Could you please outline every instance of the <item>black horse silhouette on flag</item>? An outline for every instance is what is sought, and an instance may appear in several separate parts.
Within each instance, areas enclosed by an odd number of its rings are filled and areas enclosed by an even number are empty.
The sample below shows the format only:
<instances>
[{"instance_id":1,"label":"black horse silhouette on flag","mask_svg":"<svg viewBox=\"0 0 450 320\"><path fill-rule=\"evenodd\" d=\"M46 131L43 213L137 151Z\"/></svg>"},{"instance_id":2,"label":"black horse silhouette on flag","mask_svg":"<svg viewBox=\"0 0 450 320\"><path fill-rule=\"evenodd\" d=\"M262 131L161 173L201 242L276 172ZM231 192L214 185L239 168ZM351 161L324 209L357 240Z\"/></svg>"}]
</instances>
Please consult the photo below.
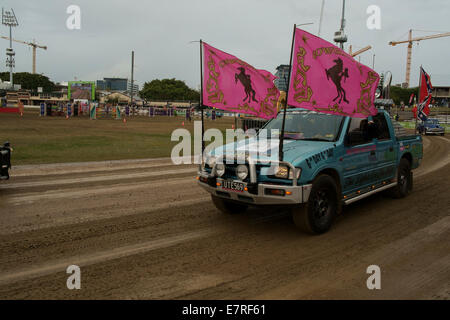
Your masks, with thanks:
<instances>
[{"instance_id":1,"label":"black horse silhouette on flag","mask_svg":"<svg viewBox=\"0 0 450 320\"><path fill-rule=\"evenodd\" d=\"M332 61L336 63L336 64L330 68L329 69L325 69L327 77L327 79L332 81L335 85L337 90L337 94L339 94L332 100L335 101L339 98L339 103L341 103L343 99L345 103L349 103L349 102L346 98L346 93L344 89L341 84L342 78L344 78L344 83L346 78L349 78L348 72L348 68L345 68L345 71L343 66L343 62L341 58L338 58Z\"/></svg>"},{"instance_id":2,"label":"black horse silhouette on flag","mask_svg":"<svg viewBox=\"0 0 450 320\"><path fill-rule=\"evenodd\" d=\"M237 69L241 72L235 74L235 84L239 80L243 86L246 94L246 96L243 100L244 103L247 99L250 104L251 100L255 101L253 102L258 102L255 97L256 92L253 88L251 83L251 79L250 75L246 74L245 73L245 68L241 67Z\"/></svg>"}]
</instances>

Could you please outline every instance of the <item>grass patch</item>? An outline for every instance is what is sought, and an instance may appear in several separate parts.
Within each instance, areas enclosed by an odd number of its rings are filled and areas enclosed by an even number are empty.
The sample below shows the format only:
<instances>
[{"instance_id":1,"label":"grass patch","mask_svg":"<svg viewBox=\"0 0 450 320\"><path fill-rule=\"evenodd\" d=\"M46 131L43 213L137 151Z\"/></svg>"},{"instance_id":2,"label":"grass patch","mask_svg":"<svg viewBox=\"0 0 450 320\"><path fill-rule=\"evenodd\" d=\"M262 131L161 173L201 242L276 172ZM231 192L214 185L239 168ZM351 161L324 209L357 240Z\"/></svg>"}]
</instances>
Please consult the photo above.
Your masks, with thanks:
<instances>
[{"instance_id":1,"label":"grass patch","mask_svg":"<svg viewBox=\"0 0 450 320\"><path fill-rule=\"evenodd\" d=\"M36 112L25 112L24 117L20 117L16 114L0 114L0 143L9 140L13 146L12 165L69 162L112 160L164 157L169 157L172 149L178 142L169 140L174 129L184 128L190 131L193 138L194 122L185 122L185 126L181 125L185 118L180 117L136 117L129 119L124 123L120 120L91 120L86 117L72 118L68 120L62 117L39 117ZM214 121L210 120L205 120L205 129L216 127L220 130L231 129L234 119L230 118L223 118Z\"/></svg>"}]
</instances>

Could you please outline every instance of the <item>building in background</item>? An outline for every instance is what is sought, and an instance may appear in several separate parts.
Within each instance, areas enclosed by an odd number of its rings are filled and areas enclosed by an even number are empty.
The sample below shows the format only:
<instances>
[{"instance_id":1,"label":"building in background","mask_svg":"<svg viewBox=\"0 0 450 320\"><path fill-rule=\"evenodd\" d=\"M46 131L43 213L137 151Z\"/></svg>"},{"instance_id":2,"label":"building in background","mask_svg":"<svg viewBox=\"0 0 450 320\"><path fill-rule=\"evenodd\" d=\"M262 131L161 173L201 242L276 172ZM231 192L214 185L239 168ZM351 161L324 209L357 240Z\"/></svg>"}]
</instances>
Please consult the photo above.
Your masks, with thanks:
<instances>
[{"instance_id":1,"label":"building in background","mask_svg":"<svg viewBox=\"0 0 450 320\"><path fill-rule=\"evenodd\" d=\"M110 92L114 92L131 93L131 81L126 78L103 78L103 80L97 80L96 82L96 86L97 90L107 91ZM133 86L133 95L137 95L139 91L139 87L138 85L134 83Z\"/></svg>"},{"instance_id":2,"label":"building in background","mask_svg":"<svg viewBox=\"0 0 450 320\"><path fill-rule=\"evenodd\" d=\"M433 87L432 96L432 105L435 106L450 107L450 76L440 75L436 75L430 74L431 82Z\"/></svg>"},{"instance_id":3,"label":"building in background","mask_svg":"<svg viewBox=\"0 0 450 320\"><path fill-rule=\"evenodd\" d=\"M283 91L287 91L287 89L288 79L290 66L288 65L279 65L276 69L275 76L279 78L274 80L274 83L278 90Z\"/></svg>"}]
</instances>

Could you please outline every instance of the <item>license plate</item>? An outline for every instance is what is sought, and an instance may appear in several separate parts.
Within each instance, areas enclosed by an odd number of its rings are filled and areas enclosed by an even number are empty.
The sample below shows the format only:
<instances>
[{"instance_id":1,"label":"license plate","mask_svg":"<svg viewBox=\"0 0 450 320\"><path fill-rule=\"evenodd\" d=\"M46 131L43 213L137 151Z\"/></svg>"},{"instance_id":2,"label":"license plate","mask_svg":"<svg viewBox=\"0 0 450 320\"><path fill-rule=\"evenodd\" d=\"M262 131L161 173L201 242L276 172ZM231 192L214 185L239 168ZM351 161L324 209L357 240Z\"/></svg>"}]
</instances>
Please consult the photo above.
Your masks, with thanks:
<instances>
[{"instance_id":1,"label":"license plate","mask_svg":"<svg viewBox=\"0 0 450 320\"><path fill-rule=\"evenodd\" d=\"M231 180L224 180L222 184L222 188L231 190L239 192L243 192L244 190L245 185L244 183Z\"/></svg>"}]
</instances>

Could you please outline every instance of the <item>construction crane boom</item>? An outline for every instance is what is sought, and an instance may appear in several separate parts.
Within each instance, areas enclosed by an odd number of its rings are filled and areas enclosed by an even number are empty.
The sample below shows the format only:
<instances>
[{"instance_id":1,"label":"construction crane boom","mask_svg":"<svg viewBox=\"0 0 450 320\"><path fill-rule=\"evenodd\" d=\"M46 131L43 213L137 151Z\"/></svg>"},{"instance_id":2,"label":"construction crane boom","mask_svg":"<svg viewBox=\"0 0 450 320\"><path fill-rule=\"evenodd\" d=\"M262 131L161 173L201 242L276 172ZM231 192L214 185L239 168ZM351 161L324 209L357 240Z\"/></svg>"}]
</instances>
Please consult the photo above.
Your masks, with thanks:
<instances>
[{"instance_id":1,"label":"construction crane boom","mask_svg":"<svg viewBox=\"0 0 450 320\"><path fill-rule=\"evenodd\" d=\"M433 35L414 38L412 36L412 31L414 31L410 29L409 31L408 40L398 41L390 41L389 44L390 45L394 46L398 44L408 43L407 50L407 60L406 69L405 82L407 87L409 87L410 79L411 64L412 50L412 46L413 42L418 42L424 40L446 37L450 36L450 32L442 33Z\"/></svg>"},{"instance_id":2,"label":"construction crane boom","mask_svg":"<svg viewBox=\"0 0 450 320\"><path fill-rule=\"evenodd\" d=\"M33 50L32 61L32 73L35 74L36 72L36 48L47 50L47 46L40 45L34 42L29 42L13 39L11 40L18 43L20 43L25 44L31 46ZM10 40L10 38L5 36L0 36L0 38L7 40Z\"/></svg>"},{"instance_id":3,"label":"construction crane boom","mask_svg":"<svg viewBox=\"0 0 450 320\"><path fill-rule=\"evenodd\" d=\"M427 36L415 38L410 39L412 40L397 41L393 41L389 42L389 45L396 46L394 45L411 42L424 40L437 38L450 36L450 32L448 32L446 33L439 34Z\"/></svg>"},{"instance_id":4,"label":"construction crane boom","mask_svg":"<svg viewBox=\"0 0 450 320\"><path fill-rule=\"evenodd\" d=\"M350 52L348 53L353 57L354 57L362 53L371 49L372 47L369 45L355 52L354 53Z\"/></svg>"}]
</instances>

